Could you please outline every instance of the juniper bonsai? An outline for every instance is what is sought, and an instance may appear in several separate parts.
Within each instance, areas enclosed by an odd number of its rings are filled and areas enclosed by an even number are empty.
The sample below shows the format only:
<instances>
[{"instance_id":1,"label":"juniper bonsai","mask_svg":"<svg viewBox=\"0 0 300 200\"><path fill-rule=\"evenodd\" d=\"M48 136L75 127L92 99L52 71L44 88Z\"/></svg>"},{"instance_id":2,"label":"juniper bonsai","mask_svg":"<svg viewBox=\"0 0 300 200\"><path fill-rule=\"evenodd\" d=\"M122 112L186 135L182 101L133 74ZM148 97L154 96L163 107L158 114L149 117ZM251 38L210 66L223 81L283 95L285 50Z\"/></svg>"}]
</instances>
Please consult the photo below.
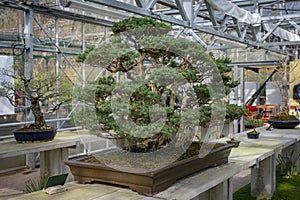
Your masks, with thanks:
<instances>
[{"instance_id":1,"label":"juniper bonsai","mask_svg":"<svg viewBox=\"0 0 300 200\"><path fill-rule=\"evenodd\" d=\"M219 110L221 116L226 104L217 105L219 101L223 101L233 88L238 85L239 81L233 81L229 75L231 68L227 65L231 62L229 58L220 59L208 54L198 44L181 39L175 39L165 35L172 27L150 18L130 18L113 24L112 30L115 35L111 38L109 43L105 43L80 57L78 61L85 62L90 65L103 67L112 74L119 72L123 79L127 78L129 86L133 81L135 77L144 77L149 81L137 86L133 86L132 92L123 90L132 90L125 87L116 89L118 81L111 76L100 78L96 84L94 102L97 116L88 122L96 120L98 125L93 126L80 116L76 119L89 128L93 128L112 137L125 137L129 142L129 151L144 152L153 151L170 142L180 128L182 121L200 126L208 127L212 117L212 110ZM174 93L173 87L180 83L172 82L181 76L191 85L193 91L187 90L186 93L194 93L197 105L193 105L189 98L185 99ZM131 94L126 103L120 101L115 105L120 113L115 113L112 108L113 95L121 95L126 92ZM141 132L132 132L128 134L133 123L153 134L145 134ZM216 79L213 72L214 68L218 69L219 80L218 85L208 85L209 79ZM234 117L234 120L246 114L243 109L239 110L235 107L239 111ZM165 114L166 119L162 122L158 119L153 123L155 116L162 116ZM188 109L198 111L183 113L184 105L188 105ZM75 96L84 96L82 91ZM126 121L133 122L126 127ZM89 102L91 96L84 99ZM117 123L118 119L125 123ZM146 29L150 26L156 29ZM159 83L159 80L164 80L164 83ZM221 89L216 91L211 88ZM180 75L174 75L174 71ZM129 106L124 104L129 102Z\"/></svg>"}]
</instances>

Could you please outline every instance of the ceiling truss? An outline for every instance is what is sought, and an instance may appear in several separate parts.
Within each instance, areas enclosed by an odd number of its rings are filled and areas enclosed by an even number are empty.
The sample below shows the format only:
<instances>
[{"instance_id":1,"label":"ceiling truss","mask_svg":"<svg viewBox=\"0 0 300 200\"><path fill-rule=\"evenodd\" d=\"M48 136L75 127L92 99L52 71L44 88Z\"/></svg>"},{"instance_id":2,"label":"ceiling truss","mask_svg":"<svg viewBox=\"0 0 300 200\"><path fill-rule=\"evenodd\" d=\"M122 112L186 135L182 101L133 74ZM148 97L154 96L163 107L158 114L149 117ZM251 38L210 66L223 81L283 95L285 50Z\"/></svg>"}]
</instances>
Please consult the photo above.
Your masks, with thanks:
<instances>
[{"instance_id":1,"label":"ceiling truss","mask_svg":"<svg viewBox=\"0 0 300 200\"><path fill-rule=\"evenodd\" d=\"M176 37L188 35L192 37L207 49L243 48L266 49L264 50L295 57L296 54L298 60L298 48L300 45L300 38L298 34L300 30L300 9L292 9L287 6L297 5L300 6L300 1L279 0L258 0L254 1L250 0L239 1L215 0L124 0L60 0L56 7L48 7L43 3L48 0L0 0L0 6L24 10L28 9L32 9L36 12L54 16L64 18L110 27L112 26L113 21L133 16L148 16L172 24L177 32ZM96 16L95 13L109 16L110 21ZM221 9L215 5L220 2L225 5ZM242 13L248 18L239 17L238 12ZM236 6L237 12L231 12L230 9ZM252 20L259 19L258 22Z\"/></svg>"}]
</instances>

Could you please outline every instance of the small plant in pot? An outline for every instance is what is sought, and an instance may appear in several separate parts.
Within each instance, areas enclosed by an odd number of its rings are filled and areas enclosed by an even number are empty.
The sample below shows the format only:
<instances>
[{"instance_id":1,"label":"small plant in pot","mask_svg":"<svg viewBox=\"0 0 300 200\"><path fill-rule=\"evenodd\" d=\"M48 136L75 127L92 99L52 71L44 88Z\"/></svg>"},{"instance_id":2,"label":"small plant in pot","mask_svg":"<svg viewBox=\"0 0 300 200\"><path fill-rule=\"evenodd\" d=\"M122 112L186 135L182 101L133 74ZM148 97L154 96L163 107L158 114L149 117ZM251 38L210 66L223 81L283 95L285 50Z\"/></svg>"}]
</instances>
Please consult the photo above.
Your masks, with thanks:
<instances>
[{"instance_id":1,"label":"small plant in pot","mask_svg":"<svg viewBox=\"0 0 300 200\"><path fill-rule=\"evenodd\" d=\"M280 90L282 97L282 102L280 106L280 110L278 114L272 117L268 121L268 122L271 126L275 128L284 129L295 128L300 123L299 119L295 116L289 114L289 94L288 96L289 82L292 81L290 82L294 81L289 79L289 72L294 69L292 68L294 67L289 66L287 62L287 58L284 58L278 63L277 68L277 72L278 74L279 72L282 77L282 81L280 86Z\"/></svg>"},{"instance_id":2,"label":"small plant in pot","mask_svg":"<svg viewBox=\"0 0 300 200\"><path fill-rule=\"evenodd\" d=\"M247 137L250 139L255 139L259 138L259 136L260 132L255 129L261 125L261 120L259 119L254 118L253 116L249 116L247 119L247 123L248 127L254 128L253 129L253 130L249 132L247 132Z\"/></svg>"},{"instance_id":3,"label":"small plant in pot","mask_svg":"<svg viewBox=\"0 0 300 200\"><path fill-rule=\"evenodd\" d=\"M226 122L229 123L239 119L244 116L247 116L248 112L248 111L245 107L236 105L234 104L228 104L226 108ZM225 141L230 144L234 144L236 148L237 147L239 146L240 141L235 138L233 133L229 133L231 134L229 136L230 140Z\"/></svg>"},{"instance_id":4,"label":"small plant in pot","mask_svg":"<svg viewBox=\"0 0 300 200\"><path fill-rule=\"evenodd\" d=\"M238 147L240 143L240 139L239 141L236 137L232 136L231 136L229 140L225 141L229 144L233 144L235 146L233 147Z\"/></svg>"},{"instance_id":5,"label":"small plant in pot","mask_svg":"<svg viewBox=\"0 0 300 200\"><path fill-rule=\"evenodd\" d=\"M261 119L254 118L254 120L250 115L248 118L247 116L244 120L245 129L246 128L250 128L251 130L251 128L260 127L264 125L264 121Z\"/></svg>"},{"instance_id":6,"label":"small plant in pot","mask_svg":"<svg viewBox=\"0 0 300 200\"><path fill-rule=\"evenodd\" d=\"M259 132L254 128L252 131L247 133L247 137L250 139L258 139L260 134L260 132Z\"/></svg>"},{"instance_id":7,"label":"small plant in pot","mask_svg":"<svg viewBox=\"0 0 300 200\"><path fill-rule=\"evenodd\" d=\"M53 112L59 109L60 106L64 103L70 101L70 96L66 95L70 85L67 84L69 80L64 77L58 76L54 73L50 72L46 72L42 73L34 72L26 74L24 67L14 66L14 70L2 70L1 73L2 81L0 86L0 90L3 96L7 98L13 106L17 107L16 99L24 98L29 103L28 108L32 113L34 117L34 121L32 124L26 125L19 129L13 131L15 138L17 142L21 142L46 141L51 140L55 137L56 133L56 129L51 126L47 125L41 106L42 104L53 105L49 108L48 112ZM7 77L14 79L14 84L10 83L12 82L5 81ZM56 84L59 80L62 84L59 91Z\"/></svg>"}]
</instances>

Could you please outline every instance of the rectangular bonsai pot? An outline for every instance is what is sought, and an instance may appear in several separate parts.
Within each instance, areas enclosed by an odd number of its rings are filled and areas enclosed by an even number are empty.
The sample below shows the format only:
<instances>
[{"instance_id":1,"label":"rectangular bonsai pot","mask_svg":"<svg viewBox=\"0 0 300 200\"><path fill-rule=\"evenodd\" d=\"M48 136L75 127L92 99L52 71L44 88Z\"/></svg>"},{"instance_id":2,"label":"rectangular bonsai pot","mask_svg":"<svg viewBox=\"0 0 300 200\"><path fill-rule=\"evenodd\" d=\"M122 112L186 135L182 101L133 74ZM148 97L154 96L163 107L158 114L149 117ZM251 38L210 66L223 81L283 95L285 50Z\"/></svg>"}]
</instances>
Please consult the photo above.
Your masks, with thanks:
<instances>
[{"instance_id":1,"label":"rectangular bonsai pot","mask_svg":"<svg viewBox=\"0 0 300 200\"><path fill-rule=\"evenodd\" d=\"M202 158L197 155L184 160L177 161L167 166L154 171L143 173L133 173L134 169L127 170L128 168L123 171L101 164L90 163L82 161L89 157L86 157L68 161L66 163L69 167L76 181L80 183L85 183L94 181L98 181L103 183L118 184L116 185L126 186L139 193L144 195L151 196L166 189L176 182L179 179L209 167L217 166L228 163L228 157L233 146L232 144L225 144L221 146L213 149L209 154ZM136 169L136 171L140 171L140 169Z\"/></svg>"}]
</instances>

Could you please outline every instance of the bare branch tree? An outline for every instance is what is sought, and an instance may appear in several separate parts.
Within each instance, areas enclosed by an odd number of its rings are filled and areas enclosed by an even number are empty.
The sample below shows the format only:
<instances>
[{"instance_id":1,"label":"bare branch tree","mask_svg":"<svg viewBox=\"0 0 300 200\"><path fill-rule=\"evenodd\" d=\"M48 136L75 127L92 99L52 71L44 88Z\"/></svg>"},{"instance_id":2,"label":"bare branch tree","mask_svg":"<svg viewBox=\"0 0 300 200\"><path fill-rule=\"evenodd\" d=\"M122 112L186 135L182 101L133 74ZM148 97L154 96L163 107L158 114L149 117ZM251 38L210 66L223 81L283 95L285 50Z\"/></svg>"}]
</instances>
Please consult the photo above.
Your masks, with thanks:
<instances>
[{"instance_id":1,"label":"bare branch tree","mask_svg":"<svg viewBox=\"0 0 300 200\"><path fill-rule=\"evenodd\" d=\"M282 102L280 106L280 113L289 114L289 95L288 91L289 89L289 85L295 81L295 79L291 79L290 76L290 75L295 69L297 65L295 65L293 66L288 64L288 58L282 58L277 64L277 72L281 78L281 82L279 86L281 95L282 97Z\"/></svg>"},{"instance_id":2,"label":"bare branch tree","mask_svg":"<svg viewBox=\"0 0 300 200\"><path fill-rule=\"evenodd\" d=\"M41 109L41 104L43 101L52 102L53 106L51 110L53 112L59 109L62 104L71 100L71 98L65 95L61 95L67 92L60 90L55 86L57 82L62 82L62 76L57 76L53 73L49 72L40 73L36 73L34 78L27 78L24 73L22 67L15 66L13 70L1 70L1 76L4 77L14 78L14 84L6 81L1 82L0 88L2 95L6 97L13 106L17 107L16 99L25 97L30 103L29 107L33 114L35 119L34 124L30 126L41 129L47 129L51 128L46 124L45 120L44 115Z\"/></svg>"}]
</instances>

